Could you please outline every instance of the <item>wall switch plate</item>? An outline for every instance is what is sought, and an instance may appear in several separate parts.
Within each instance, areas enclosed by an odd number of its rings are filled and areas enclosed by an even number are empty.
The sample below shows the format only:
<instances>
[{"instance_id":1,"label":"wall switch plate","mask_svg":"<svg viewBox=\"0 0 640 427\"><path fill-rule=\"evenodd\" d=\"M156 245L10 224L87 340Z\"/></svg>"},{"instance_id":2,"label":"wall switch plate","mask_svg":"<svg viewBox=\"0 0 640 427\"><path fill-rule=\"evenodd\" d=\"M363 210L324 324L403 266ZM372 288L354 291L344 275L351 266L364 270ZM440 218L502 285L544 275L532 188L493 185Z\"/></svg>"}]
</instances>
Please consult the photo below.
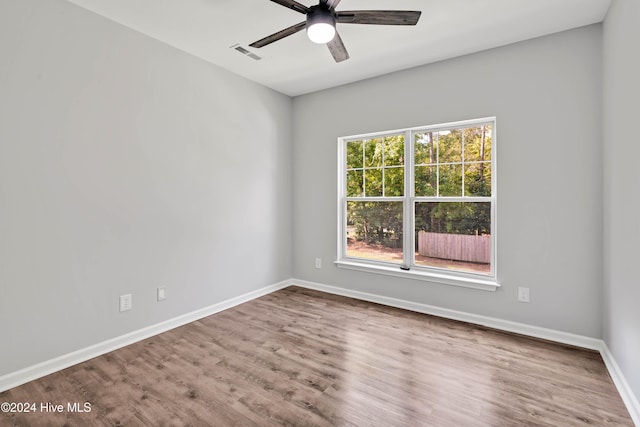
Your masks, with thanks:
<instances>
[{"instance_id":1,"label":"wall switch plate","mask_svg":"<svg viewBox=\"0 0 640 427\"><path fill-rule=\"evenodd\" d=\"M322 262L321 258L316 258L315 261L315 267L316 269L320 269L322 266Z\"/></svg>"},{"instance_id":2,"label":"wall switch plate","mask_svg":"<svg viewBox=\"0 0 640 427\"><path fill-rule=\"evenodd\" d=\"M166 287L161 287L157 288L157 301L162 301L166 299Z\"/></svg>"},{"instance_id":3,"label":"wall switch plate","mask_svg":"<svg viewBox=\"0 0 640 427\"><path fill-rule=\"evenodd\" d=\"M127 294L125 295L121 295L120 298L120 312L128 311L132 309L132 296L131 294Z\"/></svg>"},{"instance_id":4,"label":"wall switch plate","mask_svg":"<svg viewBox=\"0 0 640 427\"><path fill-rule=\"evenodd\" d=\"M528 303L530 302L530 289L527 287L518 287L518 301Z\"/></svg>"}]
</instances>

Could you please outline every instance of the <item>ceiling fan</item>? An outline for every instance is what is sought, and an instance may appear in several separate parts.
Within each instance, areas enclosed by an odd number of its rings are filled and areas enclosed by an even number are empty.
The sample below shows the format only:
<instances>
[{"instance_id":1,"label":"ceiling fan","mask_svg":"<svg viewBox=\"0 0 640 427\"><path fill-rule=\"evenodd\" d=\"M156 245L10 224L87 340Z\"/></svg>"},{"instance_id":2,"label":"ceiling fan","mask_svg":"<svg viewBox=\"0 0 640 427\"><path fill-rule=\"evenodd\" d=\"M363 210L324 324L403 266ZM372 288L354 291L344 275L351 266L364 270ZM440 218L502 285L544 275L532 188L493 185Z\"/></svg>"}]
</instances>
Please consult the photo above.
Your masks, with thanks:
<instances>
[{"instance_id":1,"label":"ceiling fan","mask_svg":"<svg viewBox=\"0 0 640 427\"><path fill-rule=\"evenodd\" d=\"M336 23L357 24L392 25L416 25L421 15L421 11L394 11L378 10L336 11L335 9L341 0L320 0L318 5L308 7L294 0L270 0L307 16L306 20L261 39L249 45L251 47L260 48L298 32L306 28L308 37L315 43L326 43L335 61L340 62L348 59L349 55L336 29Z\"/></svg>"}]
</instances>

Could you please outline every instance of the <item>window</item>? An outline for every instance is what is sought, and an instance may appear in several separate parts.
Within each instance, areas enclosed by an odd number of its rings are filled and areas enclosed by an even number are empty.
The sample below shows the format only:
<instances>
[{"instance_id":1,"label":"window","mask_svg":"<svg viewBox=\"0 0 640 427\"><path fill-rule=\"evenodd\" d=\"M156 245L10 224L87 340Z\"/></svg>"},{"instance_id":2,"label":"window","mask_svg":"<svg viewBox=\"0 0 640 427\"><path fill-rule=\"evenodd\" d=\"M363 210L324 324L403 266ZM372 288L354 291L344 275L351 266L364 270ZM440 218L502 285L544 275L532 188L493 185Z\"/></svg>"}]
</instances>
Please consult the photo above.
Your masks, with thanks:
<instances>
[{"instance_id":1,"label":"window","mask_svg":"<svg viewBox=\"0 0 640 427\"><path fill-rule=\"evenodd\" d=\"M495 118L489 118L343 138L339 138L339 229L338 266L417 277L486 289L496 289L495 201Z\"/></svg>"}]
</instances>

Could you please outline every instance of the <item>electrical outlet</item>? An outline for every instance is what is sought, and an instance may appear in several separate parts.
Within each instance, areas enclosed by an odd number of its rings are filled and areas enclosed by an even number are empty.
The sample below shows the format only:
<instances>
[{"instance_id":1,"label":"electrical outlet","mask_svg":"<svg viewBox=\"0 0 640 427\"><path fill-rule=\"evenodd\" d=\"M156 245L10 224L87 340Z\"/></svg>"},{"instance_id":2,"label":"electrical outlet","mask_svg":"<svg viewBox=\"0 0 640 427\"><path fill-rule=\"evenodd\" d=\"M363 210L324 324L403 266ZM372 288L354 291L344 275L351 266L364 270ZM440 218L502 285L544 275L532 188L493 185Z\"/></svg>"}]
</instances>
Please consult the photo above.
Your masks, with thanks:
<instances>
[{"instance_id":1,"label":"electrical outlet","mask_svg":"<svg viewBox=\"0 0 640 427\"><path fill-rule=\"evenodd\" d=\"M166 299L166 287L161 287L157 288L157 301L162 301Z\"/></svg>"},{"instance_id":2,"label":"electrical outlet","mask_svg":"<svg viewBox=\"0 0 640 427\"><path fill-rule=\"evenodd\" d=\"M518 301L528 303L530 302L530 289L527 287L518 287Z\"/></svg>"},{"instance_id":3,"label":"electrical outlet","mask_svg":"<svg viewBox=\"0 0 640 427\"><path fill-rule=\"evenodd\" d=\"M315 261L315 267L316 269L320 269L322 266L322 262L321 258L316 258Z\"/></svg>"},{"instance_id":4,"label":"electrical outlet","mask_svg":"<svg viewBox=\"0 0 640 427\"><path fill-rule=\"evenodd\" d=\"M127 294L125 295L121 295L119 300L120 304L120 312L128 311L132 309L132 296L131 294Z\"/></svg>"}]
</instances>

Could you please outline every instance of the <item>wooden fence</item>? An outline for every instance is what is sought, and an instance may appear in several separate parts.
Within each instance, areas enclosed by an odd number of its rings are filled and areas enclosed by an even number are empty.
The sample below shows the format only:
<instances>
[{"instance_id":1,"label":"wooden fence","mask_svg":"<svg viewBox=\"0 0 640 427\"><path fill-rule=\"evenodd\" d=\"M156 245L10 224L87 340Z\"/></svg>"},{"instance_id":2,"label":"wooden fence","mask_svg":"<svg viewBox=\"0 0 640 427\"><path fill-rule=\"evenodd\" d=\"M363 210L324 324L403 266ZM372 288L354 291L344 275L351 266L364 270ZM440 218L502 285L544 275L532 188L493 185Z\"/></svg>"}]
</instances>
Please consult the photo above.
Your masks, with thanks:
<instances>
[{"instance_id":1,"label":"wooden fence","mask_svg":"<svg viewBox=\"0 0 640 427\"><path fill-rule=\"evenodd\" d=\"M418 253L423 256L459 261L483 263L490 263L491 257L491 242L490 235L465 235L438 233L419 231L418 236Z\"/></svg>"}]
</instances>

